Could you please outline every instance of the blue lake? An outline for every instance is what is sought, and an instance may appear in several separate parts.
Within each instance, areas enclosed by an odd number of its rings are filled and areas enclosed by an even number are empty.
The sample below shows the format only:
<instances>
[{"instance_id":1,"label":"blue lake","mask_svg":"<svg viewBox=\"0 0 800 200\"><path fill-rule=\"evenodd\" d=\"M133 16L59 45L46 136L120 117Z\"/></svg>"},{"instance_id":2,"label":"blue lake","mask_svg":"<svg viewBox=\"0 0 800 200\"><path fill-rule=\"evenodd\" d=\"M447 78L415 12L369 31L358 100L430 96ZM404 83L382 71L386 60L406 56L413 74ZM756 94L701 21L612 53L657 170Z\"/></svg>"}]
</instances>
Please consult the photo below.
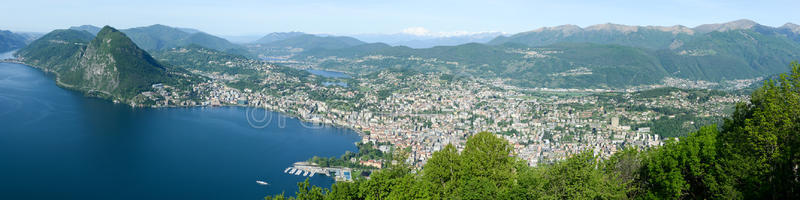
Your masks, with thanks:
<instances>
[{"instance_id":1,"label":"blue lake","mask_svg":"<svg viewBox=\"0 0 800 200\"><path fill-rule=\"evenodd\" d=\"M292 163L305 160L313 156L338 156L347 151L356 151L354 144L360 137L350 130L331 127L311 128L292 118L284 118L276 113L240 107L209 107L148 109L127 107L102 100L84 97L80 94L57 87L52 79L39 70L19 64L0 63L0 199L261 199L265 196L284 192L291 196L296 190L296 183L307 178L283 173ZM262 128L253 128L246 118L248 110L271 116L271 123ZM310 179L310 183L328 188L333 182L332 178L318 174ZM268 186L258 185L257 180L269 182Z\"/></svg>"},{"instance_id":2,"label":"blue lake","mask_svg":"<svg viewBox=\"0 0 800 200\"><path fill-rule=\"evenodd\" d=\"M332 78L351 78L351 76L347 74L340 72L323 70L311 69L306 69L309 73L325 77Z\"/></svg>"}]
</instances>

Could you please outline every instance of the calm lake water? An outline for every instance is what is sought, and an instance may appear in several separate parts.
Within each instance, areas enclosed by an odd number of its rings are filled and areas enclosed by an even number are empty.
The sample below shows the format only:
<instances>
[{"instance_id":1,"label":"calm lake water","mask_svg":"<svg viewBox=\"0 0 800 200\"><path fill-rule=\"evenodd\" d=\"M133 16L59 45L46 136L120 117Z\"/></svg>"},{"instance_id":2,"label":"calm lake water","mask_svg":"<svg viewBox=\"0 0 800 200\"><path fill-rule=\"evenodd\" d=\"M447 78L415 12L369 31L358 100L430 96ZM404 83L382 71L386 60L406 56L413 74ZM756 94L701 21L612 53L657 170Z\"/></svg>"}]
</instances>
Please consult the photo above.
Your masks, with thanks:
<instances>
[{"instance_id":1,"label":"calm lake water","mask_svg":"<svg viewBox=\"0 0 800 200\"><path fill-rule=\"evenodd\" d=\"M40 71L23 65L0 62L0 199L261 199L266 195L284 192L293 195L297 183L307 178L283 173L293 162L305 160L313 156L338 156L347 151L356 151L353 143L359 140L358 135L349 130L331 127L307 128L297 120L289 118L280 126L278 113L272 113L272 123L263 128L253 128L246 119L247 107L136 109L82 96L78 93L57 87L52 79ZM309 179L315 185L329 187L333 180L323 175L317 175ZM256 184L255 180L264 180L272 185L265 186Z\"/></svg>"},{"instance_id":2,"label":"calm lake water","mask_svg":"<svg viewBox=\"0 0 800 200\"><path fill-rule=\"evenodd\" d=\"M351 78L351 76L347 74L340 72L323 70L311 69L306 69L309 73L325 77L334 78Z\"/></svg>"}]
</instances>

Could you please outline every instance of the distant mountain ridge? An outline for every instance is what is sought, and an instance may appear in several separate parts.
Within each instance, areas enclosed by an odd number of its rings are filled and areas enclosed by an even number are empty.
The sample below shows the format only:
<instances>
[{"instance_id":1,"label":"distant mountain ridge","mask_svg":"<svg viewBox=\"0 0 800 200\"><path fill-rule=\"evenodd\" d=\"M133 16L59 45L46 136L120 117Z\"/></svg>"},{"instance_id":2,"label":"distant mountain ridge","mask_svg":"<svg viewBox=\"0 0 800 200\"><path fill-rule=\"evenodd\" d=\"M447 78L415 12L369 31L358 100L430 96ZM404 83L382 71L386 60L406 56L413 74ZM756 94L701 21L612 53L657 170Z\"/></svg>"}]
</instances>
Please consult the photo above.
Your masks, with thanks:
<instances>
[{"instance_id":1,"label":"distant mountain ridge","mask_svg":"<svg viewBox=\"0 0 800 200\"><path fill-rule=\"evenodd\" d=\"M232 43L222 38L208 34L199 30L188 28L177 28L159 24L148 26L120 30L133 40L140 48L147 50L159 50L185 46L193 44L218 50L226 51L242 49L242 47ZM70 29L77 30L83 30L95 34L100 31L100 28L92 25L72 26Z\"/></svg>"},{"instance_id":2,"label":"distant mountain ridge","mask_svg":"<svg viewBox=\"0 0 800 200\"><path fill-rule=\"evenodd\" d=\"M13 50L22 48L27 45L28 41L28 37L24 35L5 30L0 30L0 52L5 52Z\"/></svg>"},{"instance_id":3,"label":"distant mountain ridge","mask_svg":"<svg viewBox=\"0 0 800 200\"><path fill-rule=\"evenodd\" d=\"M716 82L739 79L749 79L784 72L791 61L800 59L800 39L794 31L798 26L789 24L777 28L760 25L748 20L739 20L728 23L704 25L693 28L682 26L630 26L614 24L601 24L583 28L572 25L542 28L509 36L501 36L484 45L475 43L460 45L418 49L395 47L383 44L368 44L333 50L322 49L306 51L295 55L294 59L316 62L319 67L360 73L367 73L388 68L408 68L419 71L431 71L479 76L489 78L503 78L516 85L530 87L567 88L610 88L614 89L661 83L668 77L689 80L698 80ZM346 59L325 59L333 57Z\"/></svg>"},{"instance_id":4,"label":"distant mountain ridge","mask_svg":"<svg viewBox=\"0 0 800 200\"><path fill-rule=\"evenodd\" d=\"M657 49L667 47L676 39L685 38L695 34L694 30L681 26L664 27L656 26L629 26L610 23L590 26L583 28L573 25L565 25L554 27L545 27L530 31L516 34L509 36L500 36L488 42L489 44L518 43L533 46L543 46L566 42L579 43L584 42L602 44L612 44L651 48Z\"/></svg>"},{"instance_id":5,"label":"distant mountain ridge","mask_svg":"<svg viewBox=\"0 0 800 200\"><path fill-rule=\"evenodd\" d=\"M795 24L791 23L787 23L780 27L782 29L788 30L795 33L800 34L800 25Z\"/></svg>"},{"instance_id":6,"label":"distant mountain ridge","mask_svg":"<svg viewBox=\"0 0 800 200\"><path fill-rule=\"evenodd\" d=\"M157 24L155 25L126 29L121 30L140 46L142 48L148 50L158 50L172 48L194 44L209 48L220 50L227 50L241 48L241 47L226 40L206 33L197 31L193 29L177 28Z\"/></svg>"},{"instance_id":7,"label":"distant mountain ridge","mask_svg":"<svg viewBox=\"0 0 800 200\"><path fill-rule=\"evenodd\" d=\"M97 35L100 31L103 28L92 25L83 25L79 26L72 26L67 29L75 30L79 30L88 32L94 35Z\"/></svg>"},{"instance_id":8,"label":"distant mountain ridge","mask_svg":"<svg viewBox=\"0 0 800 200\"><path fill-rule=\"evenodd\" d=\"M721 32L733 30L750 29L756 26L760 26L761 25L751 20L743 19L739 19L741 20L737 20L725 23L709 24L700 25L692 29L701 33L706 33L716 31Z\"/></svg>"},{"instance_id":9,"label":"distant mountain ridge","mask_svg":"<svg viewBox=\"0 0 800 200\"><path fill-rule=\"evenodd\" d=\"M602 44L612 44L623 45L656 49L668 48L677 41L682 41L690 38L694 36L715 32L723 32L735 30L752 30L764 34L770 32L781 35L795 41L800 42L800 38L796 37L800 32L800 28L792 23L788 23L781 27L772 27L761 25L751 20L742 19L725 23L711 24L700 25L694 28L689 28L681 25L669 26L633 26L609 23L589 26L583 28L573 25L565 25L553 27L543 27L532 31L524 32L508 36L501 36L496 38L489 42L489 44L517 43L533 46L541 46L550 45L558 43L577 43L584 42Z\"/></svg>"},{"instance_id":10,"label":"distant mountain ridge","mask_svg":"<svg viewBox=\"0 0 800 200\"><path fill-rule=\"evenodd\" d=\"M458 35L442 36L416 35L404 33L388 34L355 34L351 36L360 40L372 43L384 43L396 46L405 46L413 48L430 48L436 46L453 46L471 43L486 43L499 36L504 34L501 32L481 32L479 33L467 33Z\"/></svg>"},{"instance_id":11,"label":"distant mountain ridge","mask_svg":"<svg viewBox=\"0 0 800 200\"><path fill-rule=\"evenodd\" d=\"M352 37L315 35L298 32L272 33L261 38L259 43L247 44L247 48L265 59L286 60L290 59L312 64L316 67L362 73L367 73L390 68L404 68L420 71L466 74L488 78L500 78L518 86L557 88L595 88L618 89L661 83L668 78L676 78L691 81L709 81L717 83L738 79L749 79L784 72L789 62L800 58L800 26L790 23L777 27L764 26L749 20L739 20L726 23L702 25L692 28L681 26L631 26L607 23L582 28L574 25L547 27L507 36L499 36L485 44L470 43L453 46L438 46L430 48L412 48L405 46L393 46L382 43L367 43ZM227 41L201 32L159 25L122 30L135 44L157 50L196 45L204 48L215 49L208 46L225 46ZM68 41L50 36L46 41L50 48L36 48L50 57L21 54L24 58L48 63L50 59L68 64L74 54L60 55L58 49L79 49L74 51L85 51L89 41ZM91 36L92 27L75 27L82 30L63 34L64 37L82 38L87 34ZM91 60L91 63L102 63L106 60ZM328 59L334 57L345 59Z\"/></svg>"},{"instance_id":12,"label":"distant mountain ridge","mask_svg":"<svg viewBox=\"0 0 800 200\"><path fill-rule=\"evenodd\" d=\"M305 50L316 49L339 49L361 45L366 43L355 38L344 36L323 36L310 34L299 32L286 32L282 33L272 33L263 37L256 42L256 45L262 48L281 48L285 49L290 48L297 48Z\"/></svg>"},{"instance_id":13,"label":"distant mountain ridge","mask_svg":"<svg viewBox=\"0 0 800 200\"><path fill-rule=\"evenodd\" d=\"M27 64L39 67L44 70L56 73L59 85L81 91L94 96L119 100L125 102L136 96L141 92L149 89L152 84L168 82L170 81L165 67L152 58L147 52L141 49L129 38L122 32L106 25L95 36L84 30L56 30L44 36L17 52L18 59Z\"/></svg>"},{"instance_id":14,"label":"distant mountain ridge","mask_svg":"<svg viewBox=\"0 0 800 200\"><path fill-rule=\"evenodd\" d=\"M273 42L287 39L298 36L305 35L305 33L301 32L275 32L266 35L259 39L253 42L254 43L263 44L267 44Z\"/></svg>"}]
</instances>

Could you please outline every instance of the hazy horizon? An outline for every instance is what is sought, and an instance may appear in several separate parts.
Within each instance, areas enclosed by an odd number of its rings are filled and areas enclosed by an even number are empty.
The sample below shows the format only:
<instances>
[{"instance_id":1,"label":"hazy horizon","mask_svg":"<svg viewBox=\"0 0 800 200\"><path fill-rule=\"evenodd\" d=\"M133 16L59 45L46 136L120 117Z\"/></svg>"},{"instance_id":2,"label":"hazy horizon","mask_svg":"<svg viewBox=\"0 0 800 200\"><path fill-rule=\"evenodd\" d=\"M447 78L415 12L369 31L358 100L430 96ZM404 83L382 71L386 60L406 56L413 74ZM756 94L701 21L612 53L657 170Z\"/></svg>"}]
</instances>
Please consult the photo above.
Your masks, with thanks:
<instances>
[{"instance_id":1,"label":"hazy horizon","mask_svg":"<svg viewBox=\"0 0 800 200\"><path fill-rule=\"evenodd\" d=\"M703 24L721 23L742 19L748 19L764 25L777 27L787 23L800 23L800 15L793 15L793 8L800 7L800 2L794 1L749 2L745 1L657 1L653 2L617 1L600 3L589 1L541 2L513 1L483 2L476 1L438 2L413 1L409 2L385 2L349 1L332 3L324 1L263 2L246 0L233 2L195 1L172 1L108 2L92 0L80 0L67 2L32 0L5 3L10 9L0 13L0 17L12 20L0 25L0 29L21 32L43 32L88 24L98 26L109 25L121 29L161 24L176 27L197 29L211 34L223 36L247 36L267 34L273 32L285 32L296 31L319 34L345 35L406 33L419 35L440 36L460 35L483 32L501 32L509 34L533 30L537 28L571 24L583 27L598 24L611 23L629 25L645 25L664 26L681 25L692 27Z\"/></svg>"}]
</instances>

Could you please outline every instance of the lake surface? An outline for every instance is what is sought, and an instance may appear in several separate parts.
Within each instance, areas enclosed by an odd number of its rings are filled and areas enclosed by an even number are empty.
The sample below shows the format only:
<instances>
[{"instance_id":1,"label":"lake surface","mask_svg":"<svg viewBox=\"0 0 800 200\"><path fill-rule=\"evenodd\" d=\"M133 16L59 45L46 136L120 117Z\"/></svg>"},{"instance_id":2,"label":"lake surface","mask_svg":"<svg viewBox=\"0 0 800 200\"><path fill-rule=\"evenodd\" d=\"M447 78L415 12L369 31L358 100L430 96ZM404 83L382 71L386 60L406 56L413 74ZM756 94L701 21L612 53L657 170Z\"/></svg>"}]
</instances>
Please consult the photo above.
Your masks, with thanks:
<instances>
[{"instance_id":1,"label":"lake surface","mask_svg":"<svg viewBox=\"0 0 800 200\"><path fill-rule=\"evenodd\" d=\"M305 70L312 74L330 78L351 78L351 76L347 74L340 72L323 70L311 69L307 69Z\"/></svg>"},{"instance_id":2,"label":"lake surface","mask_svg":"<svg viewBox=\"0 0 800 200\"><path fill-rule=\"evenodd\" d=\"M83 97L78 93L57 87L52 79L39 70L19 64L0 63L0 199L258 199L285 191L287 195L294 195L297 183L307 178L283 173L293 162L305 160L313 156L338 156L347 151L356 151L354 144L360 137L350 130L331 127L309 128L296 119L288 118L281 124L277 113L254 110L261 115L272 114L271 122L265 128L253 128L247 119L248 108L238 107L141 109L118 105L102 100ZM310 179L310 183L328 188L333 182L332 178L319 174ZM256 179L271 183L267 187L256 184Z\"/></svg>"}]
</instances>

